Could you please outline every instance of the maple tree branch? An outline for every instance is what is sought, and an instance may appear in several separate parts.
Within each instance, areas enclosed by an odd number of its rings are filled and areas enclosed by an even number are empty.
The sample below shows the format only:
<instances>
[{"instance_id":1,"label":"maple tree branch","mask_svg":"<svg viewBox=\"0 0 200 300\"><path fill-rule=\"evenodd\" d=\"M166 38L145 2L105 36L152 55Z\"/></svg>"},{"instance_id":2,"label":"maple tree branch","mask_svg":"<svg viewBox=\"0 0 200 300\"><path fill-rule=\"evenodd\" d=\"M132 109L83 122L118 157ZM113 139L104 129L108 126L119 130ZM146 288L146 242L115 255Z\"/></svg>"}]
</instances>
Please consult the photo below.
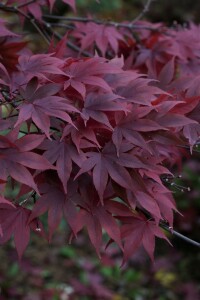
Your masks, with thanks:
<instances>
[{"instance_id":1,"label":"maple tree branch","mask_svg":"<svg viewBox=\"0 0 200 300\"><path fill-rule=\"evenodd\" d=\"M50 25L53 27L56 27L65 28L69 30L71 30L75 29L75 26L62 23L52 23L51 21Z\"/></svg>"},{"instance_id":2,"label":"maple tree branch","mask_svg":"<svg viewBox=\"0 0 200 300\"><path fill-rule=\"evenodd\" d=\"M49 39L47 37L44 32L40 27L40 26L36 24L36 20L22 11L17 7L14 6L10 7L12 6L7 6L3 4L0 4L0 10L6 11L14 13L19 14L29 21L30 21L30 22L35 28L47 43L49 46L50 42Z\"/></svg>"},{"instance_id":3,"label":"maple tree branch","mask_svg":"<svg viewBox=\"0 0 200 300\"><path fill-rule=\"evenodd\" d=\"M155 0L147 0L146 4L145 4L144 8L141 12L132 22L132 24L133 24L138 21L142 18L143 18L143 17L149 10L151 3Z\"/></svg>"},{"instance_id":4,"label":"maple tree branch","mask_svg":"<svg viewBox=\"0 0 200 300\"><path fill-rule=\"evenodd\" d=\"M108 26L112 26L118 28L124 28L136 30L136 29L140 30L144 29L158 32L159 30L159 28L152 27L138 24L133 24L134 21L133 21L129 23L123 23L111 21L107 21L96 19L81 17L67 17L59 16L44 14L43 17L46 18L54 20L59 20L69 22L79 22L86 23L91 22L96 24ZM64 27L64 24L62 24L62 27ZM59 23L57 26L59 27Z\"/></svg>"},{"instance_id":5,"label":"maple tree branch","mask_svg":"<svg viewBox=\"0 0 200 300\"><path fill-rule=\"evenodd\" d=\"M174 230L170 227L162 223L160 223L160 227L161 227L175 236L176 236L185 241L196 246L200 248L200 243L191 239L180 233Z\"/></svg>"},{"instance_id":6,"label":"maple tree branch","mask_svg":"<svg viewBox=\"0 0 200 300\"><path fill-rule=\"evenodd\" d=\"M164 221L160 221L159 224L159 226L168 232L175 236L176 236L181 239L191 244L200 248L200 243L187 237L184 235L178 232L171 227L167 225ZM149 219L151 218L150 214L146 211L145 211L142 209L139 210Z\"/></svg>"},{"instance_id":7,"label":"maple tree branch","mask_svg":"<svg viewBox=\"0 0 200 300\"><path fill-rule=\"evenodd\" d=\"M69 48L81 54L82 54L87 57L93 57L93 55L87 51L83 50L70 41L67 41L66 43ZM46 28L48 30L58 39L61 40L63 38L62 35L61 35L57 32L56 32L51 28L51 24L48 23L44 21L43 20L43 24Z\"/></svg>"},{"instance_id":8,"label":"maple tree branch","mask_svg":"<svg viewBox=\"0 0 200 300\"><path fill-rule=\"evenodd\" d=\"M0 4L0 10L8 11L14 13L20 14L28 20L35 28L47 43L49 46L50 42L50 41L46 35L46 32L40 28L40 27L36 22L35 18L32 17L28 15L18 8L23 6L13 7L7 6L3 4ZM94 56L90 53L84 50L83 50L70 41L67 41L67 46L71 49L87 57L91 57ZM46 29L52 33L57 39L61 40L62 38L62 36L51 28L51 24L50 24L43 20L43 22L42 22ZM27 1L27 4L29 4L34 2L36 1L29 1L29 3Z\"/></svg>"}]
</instances>

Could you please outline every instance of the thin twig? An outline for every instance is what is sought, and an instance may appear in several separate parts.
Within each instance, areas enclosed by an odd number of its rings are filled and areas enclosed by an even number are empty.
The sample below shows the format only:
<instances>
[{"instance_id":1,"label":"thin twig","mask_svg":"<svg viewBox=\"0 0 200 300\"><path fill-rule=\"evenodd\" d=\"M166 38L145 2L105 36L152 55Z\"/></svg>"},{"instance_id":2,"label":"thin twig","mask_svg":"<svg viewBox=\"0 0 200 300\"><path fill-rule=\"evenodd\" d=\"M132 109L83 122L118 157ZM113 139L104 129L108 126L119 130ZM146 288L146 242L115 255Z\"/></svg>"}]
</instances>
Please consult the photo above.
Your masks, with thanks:
<instances>
[{"instance_id":1,"label":"thin twig","mask_svg":"<svg viewBox=\"0 0 200 300\"><path fill-rule=\"evenodd\" d=\"M47 33L45 31L41 29L39 25L37 25L36 20L30 16L26 14L17 7L9 7L3 4L0 4L0 10L8 11L14 13L20 14L25 18L31 22L31 23L36 29L44 39L47 43L49 46L50 42L50 41L45 34ZM69 41L67 41L67 46L73 50L87 57L92 57L92 54L88 52L83 50L79 47L77 46L73 43ZM46 29L51 32L54 36L60 40L62 39L62 36L58 33L52 30L54 29L51 28L51 24L48 23L44 21L42 22Z\"/></svg>"},{"instance_id":2,"label":"thin twig","mask_svg":"<svg viewBox=\"0 0 200 300\"><path fill-rule=\"evenodd\" d=\"M132 21L132 24L136 23L138 21L142 18L143 18L143 17L149 10L151 4L153 0L147 0L146 4L145 4L144 8L140 14Z\"/></svg>"},{"instance_id":3,"label":"thin twig","mask_svg":"<svg viewBox=\"0 0 200 300\"><path fill-rule=\"evenodd\" d=\"M185 241L198 247L200 247L200 243L189 238L178 232L174 230L168 226L162 223L160 223L160 225L161 227L175 236L176 236Z\"/></svg>"},{"instance_id":4,"label":"thin twig","mask_svg":"<svg viewBox=\"0 0 200 300\"><path fill-rule=\"evenodd\" d=\"M75 28L75 26L62 23L52 23L51 21L50 25L53 27L56 27L65 28L69 30L74 30Z\"/></svg>"},{"instance_id":5,"label":"thin twig","mask_svg":"<svg viewBox=\"0 0 200 300\"><path fill-rule=\"evenodd\" d=\"M67 41L67 46L71 49L81 54L82 54L87 57L92 57L94 56L90 53L86 51L81 49L81 48L77 46L73 43L69 41ZM63 38L62 35L61 35L57 32L56 32L51 28L51 24L47 23L48 22L43 21L43 24L53 35L54 36L58 39L61 40Z\"/></svg>"},{"instance_id":6,"label":"thin twig","mask_svg":"<svg viewBox=\"0 0 200 300\"><path fill-rule=\"evenodd\" d=\"M49 39L48 39L43 31L40 27L41 26L37 25L35 19L25 13L17 7L12 6L14 7L7 6L3 4L0 4L0 10L8 11L14 13L19 14L25 18L26 19L30 21L30 22L40 34L47 43L49 46L50 42Z\"/></svg>"}]
</instances>

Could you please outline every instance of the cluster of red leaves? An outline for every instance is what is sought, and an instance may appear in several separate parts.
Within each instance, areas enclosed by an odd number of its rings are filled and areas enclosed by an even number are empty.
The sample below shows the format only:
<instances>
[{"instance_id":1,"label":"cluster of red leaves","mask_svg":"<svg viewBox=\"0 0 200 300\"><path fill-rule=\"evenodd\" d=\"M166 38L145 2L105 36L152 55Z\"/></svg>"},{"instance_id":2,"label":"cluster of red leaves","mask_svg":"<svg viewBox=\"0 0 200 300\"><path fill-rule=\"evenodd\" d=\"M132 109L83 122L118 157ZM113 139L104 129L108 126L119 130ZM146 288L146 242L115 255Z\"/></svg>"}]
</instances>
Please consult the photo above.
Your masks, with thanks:
<instances>
[{"instance_id":1,"label":"cluster of red leaves","mask_svg":"<svg viewBox=\"0 0 200 300\"><path fill-rule=\"evenodd\" d=\"M19 38L8 30L2 20L0 26L1 45L0 50L0 128L1 132L0 139L0 244L5 243L13 235L19 258L28 244L31 230L45 236L39 217L48 211L49 241L63 216L71 229L73 238L86 226L89 237L99 256L102 242L102 230L105 230L112 241L116 242L123 252L125 262L142 244L152 260L156 237L167 239L159 226L161 219L173 225L173 212L176 208L171 191L163 184L162 176L173 176L168 168L180 161L182 154L180 146L189 145L191 149L199 139L200 129L200 92L199 88L200 74L200 27L191 24L189 28L168 29L159 24L154 26L157 31L141 29L136 32L138 37L137 43L128 28L119 29L91 23L79 26L71 33L82 50L95 51L102 55L89 58L79 57L65 57L69 51L62 42L54 49L45 54L33 54ZM24 7L39 20L41 12L41 7L45 1L40 0ZM14 198L6 196L8 188L15 191L18 186ZM153 26L149 23L137 22L142 26ZM64 1L73 7L75 1ZM47 1L52 8L55 1ZM10 0L8 4L15 2Z\"/></svg>"}]
</instances>

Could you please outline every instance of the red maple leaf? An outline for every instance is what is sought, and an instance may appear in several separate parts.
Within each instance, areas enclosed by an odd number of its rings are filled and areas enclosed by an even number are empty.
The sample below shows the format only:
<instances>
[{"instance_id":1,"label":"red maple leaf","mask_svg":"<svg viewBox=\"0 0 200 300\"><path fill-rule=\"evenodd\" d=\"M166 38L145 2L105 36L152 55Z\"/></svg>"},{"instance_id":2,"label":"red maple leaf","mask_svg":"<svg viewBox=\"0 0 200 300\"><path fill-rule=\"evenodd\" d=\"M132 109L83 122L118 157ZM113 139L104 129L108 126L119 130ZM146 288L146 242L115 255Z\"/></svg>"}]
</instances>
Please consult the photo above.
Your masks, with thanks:
<instances>
[{"instance_id":1,"label":"red maple leaf","mask_svg":"<svg viewBox=\"0 0 200 300\"><path fill-rule=\"evenodd\" d=\"M72 164L73 162L80 167L82 163L85 159L85 157L84 153L80 151L79 154L76 148L71 144L67 143L64 138L64 140L60 141L55 140L51 141L46 140L40 147L41 149L45 150L44 155L52 164L56 163L56 169L59 177L63 185L64 190L67 194L67 183L71 175L72 169Z\"/></svg>"},{"instance_id":2,"label":"red maple leaf","mask_svg":"<svg viewBox=\"0 0 200 300\"><path fill-rule=\"evenodd\" d=\"M76 232L77 214L76 205L77 199L75 199L80 197L76 190L74 183L69 183L68 188L68 194L66 195L60 187L55 185L52 181L51 185L49 184L44 185L40 190L43 195L39 198L35 204L30 216L29 217L29 222L31 222L39 216L43 214L48 211L49 238L51 241L52 235L59 224L64 214L66 220L74 232Z\"/></svg>"},{"instance_id":3,"label":"red maple leaf","mask_svg":"<svg viewBox=\"0 0 200 300\"><path fill-rule=\"evenodd\" d=\"M162 231L155 222L147 219L142 215L134 215L131 217L127 217L119 218L126 224L122 225L121 232L122 238L124 241L124 256L122 265L132 256L142 244L148 254L152 260L153 261L154 260L153 253L154 255L155 241L155 237L158 237L164 239L170 243L169 241Z\"/></svg>"},{"instance_id":4,"label":"red maple leaf","mask_svg":"<svg viewBox=\"0 0 200 300\"><path fill-rule=\"evenodd\" d=\"M14 236L14 241L19 258L20 260L22 256L22 255L26 248L29 242L30 236L30 228L36 232L40 233L40 234L44 235L44 231L42 225L39 221L33 221L29 224L28 221L31 211L25 208L17 206L18 207L11 207L7 205L2 208L1 206L0 213L0 222L2 229L2 236L0 236L0 244L3 244L10 239L13 234Z\"/></svg>"},{"instance_id":5,"label":"red maple leaf","mask_svg":"<svg viewBox=\"0 0 200 300\"><path fill-rule=\"evenodd\" d=\"M101 205L98 200L96 192L91 185L89 189L83 184L80 189L81 191L81 196L78 200L77 205L80 206L80 210L78 213L76 220L76 226L75 233L77 233L85 226L86 226L91 242L95 248L98 255L100 258L100 248L102 241L102 228L107 232L111 239L115 241L119 245L122 250L123 248L120 236L120 230L115 219L106 207L106 205Z\"/></svg>"},{"instance_id":6,"label":"red maple leaf","mask_svg":"<svg viewBox=\"0 0 200 300\"><path fill-rule=\"evenodd\" d=\"M125 42L123 35L120 34L115 28L111 26L107 26L100 24L96 24L92 22L89 22L85 24L76 23L76 31L74 32L74 36L78 38L80 40L81 44L81 48L82 50L90 48L92 45L92 50L96 44L97 48L101 51L103 56L105 56L106 51L110 48L113 50L116 55L117 51L118 53L119 41L121 41Z\"/></svg>"},{"instance_id":7,"label":"red maple leaf","mask_svg":"<svg viewBox=\"0 0 200 300\"><path fill-rule=\"evenodd\" d=\"M52 54L37 54L35 55L21 55L19 58L19 62L17 67L20 73L24 74L26 78L26 83L30 81L33 77L37 77L43 79L47 79L48 81L47 74L59 74L64 75L64 73L61 69L61 68L64 64L64 62L58 58L52 56Z\"/></svg>"},{"instance_id":8,"label":"red maple leaf","mask_svg":"<svg viewBox=\"0 0 200 300\"><path fill-rule=\"evenodd\" d=\"M16 127L23 122L30 119L34 122L36 126L44 132L49 139L50 137L49 133L50 123L50 117L56 117L61 119L69 123L73 123L72 122L71 118L68 113L70 111L79 112L75 107L70 104L67 100L63 98L58 96L54 96L60 89L60 85L52 84L47 84L42 86L37 89L37 79L36 82L34 77L28 84L25 90L20 90L21 95L24 99L26 101L19 105L18 110L19 108L19 114L18 119L15 125Z\"/></svg>"},{"instance_id":9,"label":"red maple leaf","mask_svg":"<svg viewBox=\"0 0 200 300\"><path fill-rule=\"evenodd\" d=\"M38 192L37 187L33 179L33 177L28 169L29 168L36 170L41 170L52 169L53 167L45 157L30 151L38 146L44 140L44 136L32 134L31 135L27 135L19 139L18 140L16 134L18 131L16 130L11 132L5 136L0 136L0 164L1 170L0 179L6 180L9 175L17 181L27 185L31 187Z\"/></svg>"},{"instance_id":10,"label":"red maple leaf","mask_svg":"<svg viewBox=\"0 0 200 300\"><path fill-rule=\"evenodd\" d=\"M100 123L102 123L112 129L112 125L110 124L109 119L106 113L107 112L122 111L126 112L128 111L127 106L123 101L124 100L120 101L121 100L119 96L114 94L103 94L92 93L88 94L84 102L84 106L82 110L82 115L85 122L85 123L91 118Z\"/></svg>"},{"instance_id":11,"label":"red maple leaf","mask_svg":"<svg viewBox=\"0 0 200 300\"><path fill-rule=\"evenodd\" d=\"M107 143L101 152L87 152L86 155L88 158L82 163L81 168L76 177L76 178L82 174L91 170L92 170L92 176L94 185L98 193L101 202L103 202L104 197L104 192L108 183L109 178L110 178L121 186L128 190L132 190L132 179L127 168L134 168L134 169L147 167L137 157L125 152L127 152L131 148L129 144L127 149L122 149L118 158L114 145L111 143Z\"/></svg>"},{"instance_id":12,"label":"red maple leaf","mask_svg":"<svg viewBox=\"0 0 200 300\"><path fill-rule=\"evenodd\" d=\"M110 85L104 80L103 75L111 73L119 73L119 68L113 64L108 62L103 58L97 57L87 59L75 61L75 60L71 62L71 58L66 61L66 66L64 70L68 78L64 83L64 89L66 89L70 86L79 92L83 98L85 98L86 92L89 87L98 87L108 92L112 92Z\"/></svg>"}]
</instances>

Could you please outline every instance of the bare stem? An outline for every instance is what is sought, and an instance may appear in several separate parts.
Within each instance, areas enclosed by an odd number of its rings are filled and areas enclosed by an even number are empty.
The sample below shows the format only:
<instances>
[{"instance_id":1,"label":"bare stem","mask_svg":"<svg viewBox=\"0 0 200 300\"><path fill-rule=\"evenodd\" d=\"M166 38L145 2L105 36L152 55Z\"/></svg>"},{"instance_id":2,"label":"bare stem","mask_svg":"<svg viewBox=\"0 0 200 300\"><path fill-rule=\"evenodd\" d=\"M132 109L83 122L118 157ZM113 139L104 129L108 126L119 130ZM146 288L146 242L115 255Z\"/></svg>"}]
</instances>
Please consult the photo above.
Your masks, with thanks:
<instances>
[{"instance_id":1,"label":"bare stem","mask_svg":"<svg viewBox=\"0 0 200 300\"><path fill-rule=\"evenodd\" d=\"M185 241L198 247L200 247L200 243L189 238L178 232L174 230L168 226L162 223L160 225L161 227L175 236L176 236Z\"/></svg>"},{"instance_id":2,"label":"bare stem","mask_svg":"<svg viewBox=\"0 0 200 300\"><path fill-rule=\"evenodd\" d=\"M141 12L132 22L132 24L136 23L138 21L142 18L143 18L143 17L149 10L151 4L153 0L147 0L146 4L145 4L144 8Z\"/></svg>"},{"instance_id":3,"label":"bare stem","mask_svg":"<svg viewBox=\"0 0 200 300\"><path fill-rule=\"evenodd\" d=\"M5 4L0 4L0 10L8 11L14 13L19 14L29 21L35 28L47 43L49 46L50 42L46 35L45 36L45 32L41 29L39 25L36 24L36 20L22 11L22 10L19 9L19 7L15 7L13 6L14 7L3 5Z\"/></svg>"}]
</instances>

